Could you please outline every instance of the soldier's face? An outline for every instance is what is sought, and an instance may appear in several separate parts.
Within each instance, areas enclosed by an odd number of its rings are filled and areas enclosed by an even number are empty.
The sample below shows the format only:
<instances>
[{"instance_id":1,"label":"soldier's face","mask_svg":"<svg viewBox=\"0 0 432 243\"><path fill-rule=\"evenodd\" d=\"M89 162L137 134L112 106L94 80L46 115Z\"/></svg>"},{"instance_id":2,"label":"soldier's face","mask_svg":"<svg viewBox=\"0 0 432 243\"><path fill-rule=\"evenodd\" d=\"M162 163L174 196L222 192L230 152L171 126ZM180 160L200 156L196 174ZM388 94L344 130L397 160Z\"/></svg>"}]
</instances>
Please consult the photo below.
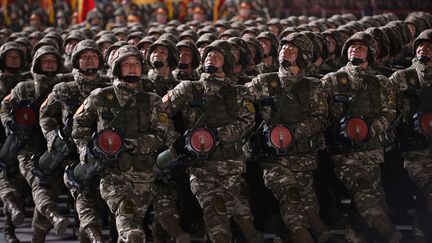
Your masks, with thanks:
<instances>
[{"instance_id":1,"label":"soldier's face","mask_svg":"<svg viewBox=\"0 0 432 243\"><path fill-rule=\"evenodd\" d=\"M167 19L167 15L163 13L164 14L157 14L156 16L156 20L158 23L162 23L162 24L166 23Z\"/></svg>"},{"instance_id":2,"label":"soldier's face","mask_svg":"<svg viewBox=\"0 0 432 243\"><path fill-rule=\"evenodd\" d=\"M291 43L288 43L283 45L279 53L279 60L287 60L290 62L295 62L298 56L298 47Z\"/></svg>"},{"instance_id":3,"label":"soldier's face","mask_svg":"<svg viewBox=\"0 0 432 243\"><path fill-rule=\"evenodd\" d=\"M204 66L213 66L217 68L222 68L224 64L224 57L222 53L218 51L210 51L207 55L204 62Z\"/></svg>"},{"instance_id":4,"label":"soldier's face","mask_svg":"<svg viewBox=\"0 0 432 243\"><path fill-rule=\"evenodd\" d=\"M277 26L273 25L269 25L268 27L271 33L272 33L276 36L279 36L279 30Z\"/></svg>"},{"instance_id":5,"label":"soldier's face","mask_svg":"<svg viewBox=\"0 0 432 243\"><path fill-rule=\"evenodd\" d=\"M200 57L202 57L204 53L205 47L209 45L208 43L202 43L198 48L199 54L200 52Z\"/></svg>"},{"instance_id":6,"label":"soldier's face","mask_svg":"<svg viewBox=\"0 0 432 243\"><path fill-rule=\"evenodd\" d=\"M348 51L348 60L350 60L354 58L365 59L367 58L368 52L368 48L364 43L357 41L355 41L349 46Z\"/></svg>"},{"instance_id":7,"label":"soldier's face","mask_svg":"<svg viewBox=\"0 0 432 243\"><path fill-rule=\"evenodd\" d=\"M21 56L20 56L18 51L14 50L10 50L12 51L8 51L7 55L6 53L5 61L6 67L13 68L20 68L21 64Z\"/></svg>"},{"instance_id":8,"label":"soldier's face","mask_svg":"<svg viewBox=\"0 0 432 243\"><path fill-rule=\"evenodd\" d=\"M140 51L143 55L145 57L147 53L148 47L149 49L150 44L144 44L140 49Z\"/></svg>"},{"instance_id":9,"label":"soldier's face","mask_svg":"<svg viewBox=\"0 0 432 243\"><path fill-rule=\"evenodd\" d=\"M168 49L166 47L162 46L156 46L156 47L150 55L150 60L151 62L158 61L166 61L168 58Z\"/></svg>"},{"instance_id":10,"label":"soldier's face","mask_svg":"<svg viewBox=\"0 0 432 243\"><path fill-rule=\"evenodd\" d=\"M127 57L121 62L120 67L121 75L124 76L136 76L140 77L142 73L142 66L140 61L141 60L134 56L130 56L128 57Z\"/></svg>"},{"instance_id":11,"label":"soldier's face","mask_svg":"<svg viewBox=\"0 0 432 243\"><path fill-rule=\"evenodd\" d=\"M127 39L127 35L123 33L119 33L114 36L116 37L118 41L126 41Z\"/></svg>"},{"instance_id":12,"label":"soldier's face","mask_svg":"<svg viewBox=\"0 0 432 243\"><path fill-rule=\"evenodd\" d=\"M65 53L68 55L70 55L72 52L75 46L76 46L79 41L77 40L70 40L70 42L69 40L65 46Z\"/></svg>"},{"instance_id":13,"label":"soldier's face","mask_svg":"<svg viewBox=\"0 0 432 243\"><path fill-rule=\"evenodd\" d=\"M414 24L411 24L409 23L407 24L411 34L412 39L415 39L416 33L416 28Z\"/></svg>"},{"instance_id":14,"label":"soldier's face","mask_svg":"<svg viewBox=\"0 0 432 243\"><path fill-rule=\"evenodd\" d=\"M432 43L427 41L424 41L420 42L417 48L416 52L416 56L424 56L429 58L432 59Z\"/></svg>"},{"instance_id":15,"label":"soldier's face","mask_svg":"<svg viewBox=\"0 0 432 243\"><path fill-rule=\"evenodd\" d=\"M251 8L249 7L242 7L241 9L240 7L239 14L240 16L245 17L249 17L251 13Z\"/></svg>"},{"instance_id":16,"label":"soldier's face","mask_svg":"<svg viewBox=\"0 0 432 243\"><path fill-rule=\"evenodd\" d=\"M193 16L193 20L195 20L201 22L205 21L205 15L201 13L194 13Z\"/></svg>"},{"instance_id":17,"label":"soldier's face","mask_svg":"<svg viewBox=\"0 0 432 243\"><path fill-rule=\"evenodd\" d=\"M181 47L179 49L180 63L189 64L191 63L193 58L193 54L191 50L189 48Z\"/></svg>"},{"instance_id":18,"label":"soldier's face","mask_svg":"<svg viewBox=\"0 0 432 243\"><path fill-rule=\"evenodd\" d=\"M105 56L108 48L112 46L112 43L108 42L104 42L99 45L99 47L100 47L102 51L104 56Z\"/></svg>"},{"instance_id":19,"label":"soldier's face","mask_svg":"<svg viewBox=\"0 0 432 243\"><path fill-rule=\"evenodd\" d=\"M329 53L332 54L336 51L336 43L335 39L327 35L325 35L325 37L327 41L329 49Z\"/></svg>"},{"instance_id":20,"label":"soldier's face","mask_svg":"<svg viewBox=\"0 0 432 243\"><path fill-rule=\"evenodd\" d=\"M81 53L79 60L79 65L81 69L91 69L98 68L99 66L99 58L98 54L94 51L92 51L88 50Z\"/></svg>"},{"instance_id":21,"label":"soldier's face","mask_svg":"<svg viewBox=\"0 0 432 243\"><path fill-rule=\"evenodd\" d=\"M41 66L41 70L44 72L56 72L58 68L58 64L57 59L54 54L46 54L42 56L40 64Z\"/></svg>"},{"instance_id":22,"label":"soldier's face","mask_svg":"<svg viewBox=\"0 0 432 243\"><path fill-rule=\"evenodd\" d=\"M128 44L133 45L135 45L141 40L137 38L132 38L128 40Z\"/></svg>"},{"instance_id":23,"label":"soldier's face","mask_svg":"<svg viewBox=\"0 0 432 243\"><path fill-rule=\"evenodd\" d=\"M250 51L251 55L251 59L254 60L255 60L255 59L257 52L257 51L254 45L250 44L248 44L248 48Z\"/></svg>"},{"instance_id":24,"label":"soldier's face","mask_svg":"<svg viewBox=\"0 0 432 243\"><path fill-rule=\"evenodd\" d=\"M268 55L271 51L272 47L271 42L269 39L264 38L260 38L259 41L263 49L263 53L266 55Z\"/></svg>"}]
</instances>

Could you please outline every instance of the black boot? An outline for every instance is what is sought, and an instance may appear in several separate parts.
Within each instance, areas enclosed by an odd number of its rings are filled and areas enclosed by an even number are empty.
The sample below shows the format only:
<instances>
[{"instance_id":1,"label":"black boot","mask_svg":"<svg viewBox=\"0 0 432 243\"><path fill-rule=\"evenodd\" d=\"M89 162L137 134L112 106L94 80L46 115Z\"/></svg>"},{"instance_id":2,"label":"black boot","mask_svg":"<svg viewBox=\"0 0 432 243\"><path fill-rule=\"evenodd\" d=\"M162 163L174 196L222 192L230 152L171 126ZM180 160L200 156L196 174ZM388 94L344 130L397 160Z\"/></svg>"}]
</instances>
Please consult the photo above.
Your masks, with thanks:
<instances>
[{"instance_id":1,"label":"black boot","mask_svg":"<svg viewBox=\"0 0 432 243\"><path fill-rule=\"evenodd\" d=\"M9 214L8 210L4 210L5 212L5 217L4 232L4 236L5 242L10 243L18 243L20 242L16 236L15 233L15 226L12 222L10 212Z\"/></svg>"},{"instance_id":2,"label":"black boot","mask_svg":"<svg viewBox=\"0 0 432 243\"><path fill-rule=\"evenodd\" d=\"M374 230L385 240L389 243L399 243L403 236L400 232L396 230L389 218L385 216L381 216L383 217L376 217L372 220L371 225Z\"/></svg>"},{"instance_id":3,"label":"black boot","mask_svg":"<svg viewBox=\"0 0 432 243\"><path fill-rule=\"evenodd\" d=\"M102 230L100 226L96 225L89 225L85 227L84 230L86 232L87 236L90 240L91 243L101 243L105 242L103 240Z\"/></svg>"},{"instance_id":4,"label":"black boot","mask_svg":"<svg viewBox=\"0 0 432 243\"><path fill-rule=\"evenodd\" d=\"M32 243L45 243L47 233L49 232L45 230L41 230L36 228L32 228L33 231L32 236Z\"/></svg>"},{"instance_id":5,"label":"black boot","mask_svg":"<svg viewBox=\"0 0 432 243\"><path fill-rule=\"evenodd\" d=\"M51 224L56 232L57 235L64 234L69 224L69 223L68 219L64 217L58 212L57 208L53 207L54 206L49 206L44 210L44 214L49 220Z\"/></svg>"},{"instance_id":6,"label":"black boot","mask_svg":"<svg viewBox=\"0 0 432 243\"><path fill-rule=\"evenodd\" d=\"M11 218L12 221L15 226L18 226L24 223L25 216L24 212L18 205L14 198L15 197L8 197L8 196L3 198L3 202L8 211L9 211Z\"/></svg>"},{"instance_id":7,"label":"black boot","mask_svg":"<svg viewBox=\"0 0 432 243\"><path fill-rule=\"evenodd\" d=\"M253 223L250 219L243 218L241 219L240 219L238 223L241 230L244 236L248 243L263 243L265 239L263 234L255 229L255 227Z\"/></svg>"}]
</instances>

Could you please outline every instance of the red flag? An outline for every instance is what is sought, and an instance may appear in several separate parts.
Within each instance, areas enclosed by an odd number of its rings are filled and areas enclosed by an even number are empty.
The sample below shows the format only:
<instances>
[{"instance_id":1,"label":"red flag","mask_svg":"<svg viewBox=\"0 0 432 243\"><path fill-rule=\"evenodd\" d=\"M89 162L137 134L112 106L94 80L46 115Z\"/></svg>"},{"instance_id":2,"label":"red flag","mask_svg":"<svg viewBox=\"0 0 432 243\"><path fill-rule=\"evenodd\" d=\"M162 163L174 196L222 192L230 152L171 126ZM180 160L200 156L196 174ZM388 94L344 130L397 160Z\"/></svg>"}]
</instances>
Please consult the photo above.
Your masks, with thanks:
<instances>
[{"instance_id":1,"label":"red flag","mask_svg":"<svg viewBox=\"0 0 432 243\"><path fill-rule=\"evenodd\" d=\"M95 8L95 4L94 0L78 0L78 7L77 5L78 13L78 23L80 23L86 20L87 13L93 9Z\"/></svg>"},{"instance_id":2,"label":"red flag","mask_svg":"<svg viewBox=\"0 0 432 243\"><path fill-rule=\"evenodd\" d=\"M55 12L54 7L53 0L40 0L40 4L41 8L45 10L45 11L49 17L49 20L50 24L54 24L55 22Z\"/></svg>"},{"instance_id":3,"label":"red flag","mask_svg":"<svg viewBox=\"0 0 432 243\"><path fill-rule=\"evenodd\" d=\"M225 1L226 0L216 0L214 1L213 12L213 21L217 21L221 16L220 15L220 10L223 5Z\"/></svg>"}]
</instances>

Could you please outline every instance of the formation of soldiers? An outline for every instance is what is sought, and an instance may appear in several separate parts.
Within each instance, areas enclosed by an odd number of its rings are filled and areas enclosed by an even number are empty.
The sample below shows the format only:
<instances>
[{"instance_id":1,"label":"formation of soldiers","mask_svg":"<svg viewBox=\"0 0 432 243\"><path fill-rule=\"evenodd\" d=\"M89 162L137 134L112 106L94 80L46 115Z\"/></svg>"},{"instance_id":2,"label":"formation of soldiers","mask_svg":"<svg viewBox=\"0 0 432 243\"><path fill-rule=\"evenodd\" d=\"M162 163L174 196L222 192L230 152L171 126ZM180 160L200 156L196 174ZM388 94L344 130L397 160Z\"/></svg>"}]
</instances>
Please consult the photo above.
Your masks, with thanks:
<instances>
[{"instance_id":1,"label":"formation of soldiers","mask_svg":"<svg viewBox=\"0 0 432 243\"><path fill-rule=\"evenodd\" d=\"M191 234L204 236L209 242L226 243L235 241L255 243L264 242L264 230L260 226L260 211L276 218L269 227L276 236L275 242L330 242L338 240L328 229L322 217L321 198L333 198L335 189L325 181L337 178L349 194L356 210L349 216L358 221L346 225L345 241L350 242L398 242L403 238L391 220L383 186L382 164L391 162L385 154L398 152L404 159L404 168L417 188L416 216L413 233L418 242L431 241L431 225L423 222L431 219L432 207L432 15L425 12L413 12L403 20L390 13L364 17L359 20L352 14L335 15L328 19L303 16L268 20L251 14L252 5L247 1L240 3L241 13L230 21L203 22L191 21L184 23L169 21L165 25L132 23L106 30L75 25L61 32L49 27L43 32L0 30L0 84L1 104L0 197L3 202L5 217L4 235L7 242L18 242L14 229L25 221L23 185L28 185L35 205L32 222L32 242L43 242L51 229L62 235L71 222L60 211L57 201L59 193L66 190L71 195L79 221L79 238L81 242L105 242L102 231L108 213L119 242L145 242L150 209L154 212L151 225L153 242L166 242L172 239L179 243L191 242ZM319 169L324 162L334 172L323 179ZM275 200L278 210L261 207L266 200ZM88 24L93 24L91 12ZM357 230L361 224L366 230Z\"/></svg>"}]
</instances>

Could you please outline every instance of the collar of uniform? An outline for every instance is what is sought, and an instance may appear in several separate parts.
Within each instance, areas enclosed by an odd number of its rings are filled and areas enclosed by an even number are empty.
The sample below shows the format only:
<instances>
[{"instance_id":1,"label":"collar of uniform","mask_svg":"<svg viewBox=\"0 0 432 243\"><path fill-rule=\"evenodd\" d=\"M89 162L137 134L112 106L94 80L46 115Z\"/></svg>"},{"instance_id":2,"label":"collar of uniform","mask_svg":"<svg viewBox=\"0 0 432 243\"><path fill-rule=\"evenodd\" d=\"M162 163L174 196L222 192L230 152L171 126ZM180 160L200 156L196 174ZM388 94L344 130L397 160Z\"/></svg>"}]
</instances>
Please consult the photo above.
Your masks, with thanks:
<instances>
[{"instance_id":1,"label":"collar of uniform","mask_svg":"<svg viewBox=\"0 0 432 243\"><path fill-rule=\"evenodd\" d=\"M175 80L171 72L167 78L165 78L163 77L158 75L153 69L150 69L148 72L148 78L152 81L157 84L166 83L173 83Z\"/></svg>"},{"instance_id":2,"label":"collar of uniform","mask_svg":"<svg viewBox=\"0 0 432 243\"><path fill-rule=\"evenodd\" d=\"M130 106L134 106L136 101L136 95L143 92L143 87L141 83L138 83L138 87L134 89L129 88L125 87L125 83L116 78L113 83L113 85L116 97L119 103L122 107L127 103L129 99L133 99L133 101Z\"/></svg>"}]
</instances>

